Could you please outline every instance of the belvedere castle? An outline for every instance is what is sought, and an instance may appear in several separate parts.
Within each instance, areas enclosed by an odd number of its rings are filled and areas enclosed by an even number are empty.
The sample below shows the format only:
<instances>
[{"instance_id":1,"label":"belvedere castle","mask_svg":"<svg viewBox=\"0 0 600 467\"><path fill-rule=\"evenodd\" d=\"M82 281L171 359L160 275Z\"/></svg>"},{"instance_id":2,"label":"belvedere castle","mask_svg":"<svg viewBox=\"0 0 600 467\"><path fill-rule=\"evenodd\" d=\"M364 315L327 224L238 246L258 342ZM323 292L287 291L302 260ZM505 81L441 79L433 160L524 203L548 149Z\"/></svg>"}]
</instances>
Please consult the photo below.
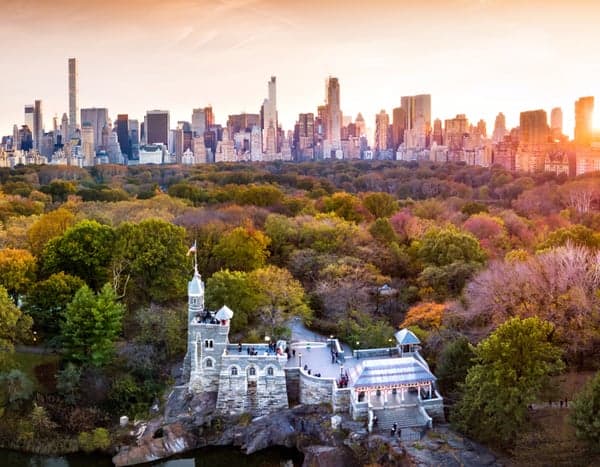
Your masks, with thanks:
<instances>
[{"instance_id":1,"label":"belvedere castle","mask_svg":"<svg viewBox=\"0 0 600 467\"><path fill-rule=\"evenodd\" d=\"M275 343L255 344L231 344L228 337L233 311L226 306L216 311L207 311L204 306L204 285L195 266L194 275L188 285L188 344L183 373L188 380L188 389L193 393L212 392L217 394L216 411L225 415L240 415L244 413L263 415L298 404L329 404L335 413L349 413L354 420L364 420L370 429L389 429L394 423L401 429L410 428L415 433L421 433L435 421L444 418L443 399L434 386L436 379L419 352L419 340L411 331L404 329L396 332L396 346L385 348L349 351L335 338L316 340L296 339L292 327L292 342L279 341ZM404 430L409 436L411 430Z\"/></svg>"}]
</instances>

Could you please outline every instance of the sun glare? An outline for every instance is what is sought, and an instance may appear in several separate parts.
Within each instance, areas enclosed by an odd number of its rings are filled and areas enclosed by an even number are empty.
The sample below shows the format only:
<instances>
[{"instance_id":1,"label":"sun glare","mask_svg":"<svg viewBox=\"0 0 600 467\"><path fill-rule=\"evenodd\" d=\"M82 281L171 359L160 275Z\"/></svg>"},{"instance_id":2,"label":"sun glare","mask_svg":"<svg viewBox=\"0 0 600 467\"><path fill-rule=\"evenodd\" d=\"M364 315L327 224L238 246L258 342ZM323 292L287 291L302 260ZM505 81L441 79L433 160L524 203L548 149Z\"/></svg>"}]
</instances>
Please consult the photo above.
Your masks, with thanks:
<instances>
[{"instance_id":1,"label":"sun glare","mask_svg":"<svg viewBox=\"0 0 600 467\"><path fill-rule=\"evenodd\" d=\"M600 130L600 109L597 108L593 113L592 118L592 128L595 130Z\"/></svg>"}]
</instances>

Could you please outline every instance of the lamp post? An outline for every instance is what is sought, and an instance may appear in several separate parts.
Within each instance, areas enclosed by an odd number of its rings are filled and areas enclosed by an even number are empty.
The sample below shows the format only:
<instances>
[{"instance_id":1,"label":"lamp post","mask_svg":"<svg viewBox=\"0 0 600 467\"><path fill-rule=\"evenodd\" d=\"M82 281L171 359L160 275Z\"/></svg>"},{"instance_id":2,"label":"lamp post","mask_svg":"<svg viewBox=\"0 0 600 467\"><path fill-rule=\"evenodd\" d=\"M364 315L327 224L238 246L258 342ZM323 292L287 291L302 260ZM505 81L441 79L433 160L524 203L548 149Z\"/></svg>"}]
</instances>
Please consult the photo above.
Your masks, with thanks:
<instances>
[{"instance_id":1,"label":"lamp post","mask_svg":"<svg viewBox=\"0 0 600 467\"><path fill-rule=\"evenodd\" d=\"M356 358L359 359L360 357L359 351L360 349L360 341L356 341Z\"/></svg>"},{"instance_id":2,"label":"lamp post","mask_svg":"<svg viewBox=\"0 0 600 467\"><path fill-rule=\"evenodd\" d=\"M299 366L301 369L302 365L302 354L300 353L299 352L298 357Z\"/></svg>"},{"instance_id":3,"label":"lamp post","mask_svg":"<svg viewBox=\"0 0 600 467\"><path fill-rule=\"evenodd\" d=\"M340 377L342 377L344 373L343 371L344 367L344 366L342 363L340 366Z\"/></svg>"}]
</instances>

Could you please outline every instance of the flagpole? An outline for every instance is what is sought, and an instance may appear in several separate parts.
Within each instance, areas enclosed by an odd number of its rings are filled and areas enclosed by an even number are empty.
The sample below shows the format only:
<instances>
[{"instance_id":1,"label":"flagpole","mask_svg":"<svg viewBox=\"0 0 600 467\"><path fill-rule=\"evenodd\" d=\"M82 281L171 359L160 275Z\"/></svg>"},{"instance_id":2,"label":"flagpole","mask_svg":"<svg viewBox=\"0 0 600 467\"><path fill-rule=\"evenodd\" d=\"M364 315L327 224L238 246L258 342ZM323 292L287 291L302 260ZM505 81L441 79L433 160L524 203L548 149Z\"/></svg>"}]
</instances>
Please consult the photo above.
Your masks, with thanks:
<instances>
[{"instance_id":1,"label":"flagpole","mask_svg":"<svg viewBox=\"0 0 600 467\"><path fill-rule=\"evenodd\" d=\"M195 238L194 245L194 268L196 273L198 272L197 265L197 241Z\"/></svg>"}]
</instances>

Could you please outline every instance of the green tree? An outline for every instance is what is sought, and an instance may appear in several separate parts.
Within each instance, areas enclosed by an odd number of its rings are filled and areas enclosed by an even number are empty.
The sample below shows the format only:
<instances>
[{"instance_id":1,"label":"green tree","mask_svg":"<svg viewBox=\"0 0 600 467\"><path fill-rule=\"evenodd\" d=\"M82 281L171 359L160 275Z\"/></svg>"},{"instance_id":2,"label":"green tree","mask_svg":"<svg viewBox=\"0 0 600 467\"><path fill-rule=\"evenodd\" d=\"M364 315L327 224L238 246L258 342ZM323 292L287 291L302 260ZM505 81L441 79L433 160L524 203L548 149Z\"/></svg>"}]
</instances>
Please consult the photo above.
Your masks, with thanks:
<instances>
[{"instance_id":1,"label":"green tree","mask_svg":"<svg viewBox=\"0 0 600 467\"><path fill-rule=\"evenodd\" d=\"M564 365L560 357L561 351L552 343L553 325L535 317L526 319L512 318L504 323L478 345L475 350L475 365L469 369L463 388L464 396L455 407L451 420L459 430L484 442L495 443L506 446L511 444L528 421L528 405L534 402L548 385L550 375L563 369Z\"/></svg>"},{"instance_id":2,"label":"green tree","mask_svg":"<svg viewBox=\"0 0 600 467\"><path fill-rule=\"evenodd\" d=\"M223 269L228 269L242 271L250 271L264 266L269 255L268 247L270 243L270 239L260 231L249 227L237 227L230 232L222 236L218 243L213 247L213 254L220 263Z\"/></svg>"},{"instance_id":3,"label":"green tree","mask_svg":"<svg viewBox=\"0 0 600 467\"><path fill-rule=\"evenodd\" d=\"M585 441L592 450L596 451L600 450L600 372L598 372L586 385L571 404L570 421L575 428L577 438Z\"/></svg>"},{"instance_id":4,"label":"green tree","mask_svg":"<svg viewBox=\"0 0 600 467\"><path fill-rule=\"evenodd\" d=\"M538 246L538 250L554 248L570 243L575 246L583 246L594 250L600 248L600 235L589 228L578 224L568 227L558 229L548 234L545 241Z\"/></svg>"},{"instance_id":5,"label":"green tree","mask_svg":"<svg viewBox=\"0 0 600 467\"><path fill-rule=\"evenodd\" d=\"M98 290L109 279L109 265L111 261L114 247L115 233L110 226L102 225L95 221L85 220L68 229L61 237L54 238L46 244L42 257L42 271L48 275L62 271L66 273L80 277L94 290Z\"/></svg>"},{"instance_id":6,"label":"green tree","mask_svg":"<svg viewBox=\"0 0 600 467\"><path fill-rule=\"evenodd\" d=\"M32 397L33 393L33 384L26 374L17 369L14 369L9 372L4 374L0 374L0 385L3 389L4 395L9 406L13 408L17 408Z\"/></svg>"},{"instance_id":7,"label":"green tree","mask_svg":"<svg viewBox=\"0 0 600 467\"><path fill-rule=\"evenodd\" d=\"M43 335L49 337L57 336L60 332L61 324L64 320L64 313L67 306L72 300L78 290L85 284L83 280L78 277L61 272L51 275L48 279L34 284L29 290L24 300L23 309L33 318L35 329Z\"/></svg>"},{"instance_id":8,"label":"green tree","mask_svg":"<svg viewBox=\"0 0 600 467\"><path fill-rule=\"evenodd\" d=\"M462 336L447 343L444 347L437 362L435 373L438 379L437 382L443 395L453 400L457 399L460 394L459 384L464 383L469 369L473 366L475 355L474 349L466 337Z\"/></svg>"},{"instance_id":9,"label":"green tree","mask_svg":"<svg viewBox=\"0 0 600 467\"><path fill-rule=\"evenodd\" d=\"M25 250L8 248L0 250L0 286L3 286L17 304L19 295L25 292L29 286L35 279L36 261L29 251Z\"/></svg>"},{"instance_id":10,"label":"green tree","mask_svg":"<svg viewBox=\"0 0 600 467\"><path fill-rule=\"evenodd\" d=\"M351 310L347 318L339 321L339 329L341 334L350 345L355 348L375 348L392 347L394 328L381 318L375 319L368 313L356 310Z\"/></svg>"},{"instance_id":11,"label":"green tree","mask_svg":"<svg viewBox=\"0 0 600 467\"><path fill-rule=\"evenodd\" d=\"M388 218L398 210L398 201L391 195L384 192L375 192L366 194L363 199L363 204L367 209L376 219L381 218Z\"/></svg>"},{"instance_id":12,"label":"green tree","mask_svg":"<svg viewBox=\"0 0 600 467\"><path fill-rule=\"evenodd\" d=\"M231 329L233 333L245 330L250 322L256 320L255 312L260 300L258 288L253 276L247 273L240 271L235 271L223 270L214 274L208 279L205 294L206 304L209 309L216 310L226 305L235 312L231 322Z\"/></svg>"},{"instance_id":13,"label":"green tree","mask_svg":"<svg viewBox=\"0 0 600 467\"><path fill-rule=\"evenodd\" d=\"M26 340L29 336L29 333L32 323L31 317L22 313L20 309L16 306L9 296L4 288L0 286L0 363L7 363L1 361L6 356L14 351L14 345L18 342Z\"/></svg>"},{"instance_id":14,"label":"green tree","mask_svg":"<svg viewBox=\"0 0 600 467\"><path fill-rule=\"evenodd\" d=\"M338 192L328 197L324 197L322 201L323 205L323 212L334 213L339 217L347 221L359 223L364 217L360 211L361 203L357 197L349 193L343 192Z\"/></svg>"},{"instance_id":15,"label":"green tree","mask_svg":"<svg viewBox=\"0 0 600 467\"><path fill-rule=\"evenodd\" d=\"M77 400L77 395L79 390L79 386L81 378L81 368L70 362L68 362L65 368L57 373L57 389L68 404L75 404Z\"/></svg>"},{"instance_id":16,"label":"green tree","mask_svg":"<svg viewBox=\"0 0 600 467\"><path fill-rule=\"evenodd\" d=\"M300 317L306 322L310 322L312 315L311 309L308 307L304 290L301 284L293 278L288 270L272 266L267 267L256 270L249 274L256 285L258 293L258 302L257 313L266 330L270 332L272 336L282 334L284 324L293 317Z\"/></svg>"},{"instance_id":17,"label":"green tree","mask_svg":"<svg viewBox=\"0 0 600 467\"><path fill-rule=\"evenodd\" d=\"M418 255L427 265L444 266L460 261L467 263L472 262L482 264L485 262L486 258L485 254L476 238L470 234L459 230L454 227L449 227L445 228L433 228L427 231L418 245Z\"/></svg>"},{"instance_id":18,"label":"green tree","mask_svg":"<svg viewBox=\"0 0 600 467\"><path fill-rule=\"evenodd\" d=\"M95 451L107 451L111 444L111 439L109 431L104 428L97 428L90 432L83 432L79 434L78 441L80 449L87 453L91 453Z\"/></svg>"},{"instance_id":19,"label":"green tree","mask_svg":"<svg viewBox=\"0 0 600 467\"><path fill-rule=\"evenodd\" d=\"M62 341L67 354L67 358L84 364L90 364L96 366L102 366L109 362L113 355L115 341L122 329L122 321L124 310L123 305L117 302L115 294L111 286L107 283L96 296L88 286L82 287L76 294L73 300L67 307L65 314L65 321L62 326Z\"/></svg>"},{"instance_id":20,"label":"green tree","mask_svg":"<svg viewBox=\"0 0 600 467\"><path fill-rule=\"evenodd\" d=\"M395 232L388 218L377 218L369 228L369 231L374 238L379 241L383 243L387 244L398 241L398 237Z\"/></svg>"},{"instance_id":21,"label":"green tree","mask_svg":"<svg viewBox=\"0 0 600 467\"><path fill-rule=\"evenodd\" d=\"M117 230L117 237L112 264L113 285L120 295L126 296L128 303L145 303L149 301L162 302L181 298L185 296L185 286L189 272L190 259L186 259L185 229L159 219L147 219L138 224L126 223L121 224Z\"/></svg>"}]
</instances>

